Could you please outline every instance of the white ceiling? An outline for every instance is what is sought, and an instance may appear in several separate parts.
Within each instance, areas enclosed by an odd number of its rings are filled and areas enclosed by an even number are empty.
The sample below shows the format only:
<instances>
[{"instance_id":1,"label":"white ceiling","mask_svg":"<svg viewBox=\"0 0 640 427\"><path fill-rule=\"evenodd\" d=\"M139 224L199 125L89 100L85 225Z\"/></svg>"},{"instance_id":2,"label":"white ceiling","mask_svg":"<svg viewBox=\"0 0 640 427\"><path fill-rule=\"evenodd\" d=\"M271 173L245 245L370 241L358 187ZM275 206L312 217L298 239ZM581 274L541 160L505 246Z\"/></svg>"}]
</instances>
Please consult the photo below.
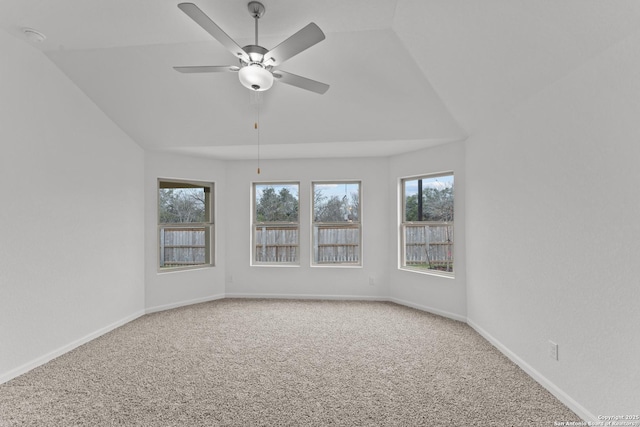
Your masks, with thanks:
<instances>
[{"instance_id":1,"label":"white ceiling","mask_svg":"<svg viewBox=\"0 0 640 427\"><path fill-rule=\"evenodd\" d=\"M41 50L116 123L143 148L225 159L253 159L257 154L258 133L252 128L259 109L261 158L293 158L367 156L387 156L463 139L498 120L505 112L523 102L640 28L640 1L630 0L265 0L266 14L260 21L260 44L269 49L313 21L327 34L325 40L286 62L281 69L330 84L328 93L320 95L276 82L273 88L257 97L238 83L236 74L179 74L171 68L180 65L234 65L237 60L214 39L177 8L178 0L1 0L0 5L0 28L22 39L21 27L32 27L48 36L43 43L26 42ZM253 43L253 20L246 9L247 0L192 0L241 46Z\"/></svg>"}]
</instances>

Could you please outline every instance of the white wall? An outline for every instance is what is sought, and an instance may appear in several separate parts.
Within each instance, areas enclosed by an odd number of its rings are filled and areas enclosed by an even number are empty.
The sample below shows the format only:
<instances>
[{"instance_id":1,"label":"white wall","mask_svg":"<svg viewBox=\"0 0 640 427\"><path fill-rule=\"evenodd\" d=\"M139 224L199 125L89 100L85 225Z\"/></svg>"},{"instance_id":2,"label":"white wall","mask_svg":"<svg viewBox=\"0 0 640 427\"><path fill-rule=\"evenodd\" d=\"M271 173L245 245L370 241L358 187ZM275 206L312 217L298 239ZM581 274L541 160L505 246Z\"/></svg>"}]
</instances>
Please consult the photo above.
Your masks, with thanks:
<instances>
[{"instance_id":1,"label":"white wall","mask_svg":"<svg viewBox=\"0 0 640 427\"><path fill-rule=\"evenodd\" d=\"M454 143L388 159L373 158L263 161L258 176L255 161L217 161L155 153L145 154L38 51L0 31L0 142L0 179L4 186L0 223L0 382L93 335L142 313L226 295L390 298L457 318L468 318L471 324L543 382L583 417L636 413L640 407L640 309L640 221L639 187L640 165L640 36L624 40L512 111L502 122L486 128L463 143ZM453 169L456 179L456 279L397 270L399 178ZM157 270L157 177L213 181L216 185L216 268L159 274ZM363 181L363 266L359 268L310 267L310 181L358 179ZM301 182L301 263L300 267L250 267L250 202L252 181L296 180ZM559 361L548 358L548 339L559 343Z\"/></svg>"},{"instance_id":2,"label":"white wall","mask_svg":"<svg viewBox=\"0 0 640 427\"><path fill-rule=\"evenodd\" d=\"M399 302L462 321L466 320L465 204L465 146L463 141L438 146L412 153L392 157L390 161L389 174L389 218L388 227L391 233L389 257L386 261L390 270L390 297ZM452 171L454 175L455 233L454 260L455 277L451 278L399 269L401 205L401 195L400 180L406 177Z\"/></svg>"},{"instance_id":3,"label":"white wall","mask_svg":"<svg viewBox=\"0 0 640 427\"><path fill-rule=\"evenodd\" d=\"M0 181L2 185L2 202L0 216L0 382L7 380L67 350L85 339L141 314L144 306L143 237L143 154L141 149L117 127L41 53L25 43L0 31L0 145Z\"/></svg>"},{"instance_id":4,"label":"white wall","mask_svg":"<svg viewBox=\"0 0 640 427\"><path fill-rule=\"evenodd\" d=\"M468 318L472 324L530 368L535 375L574 403L572 407L585 417L604 415L637 414L640 409L640 265L640 166L640 37L636 36L617 44L513 111L503 122L470 139L467 144L467 226ZM548 356L548 339L559 343L559 361L554 361Z\"/></svg>"},{"instance_id":5,"label":"white wall","mask_svg":"<svg viewBox=\"0 0 640 427\"><path fill-rule=\"evenodd\" d=\"M388 164L387 159L360 158L354 159L285 160L261 162L261 175L257 174L256 161L236 161L228 163L226 210L229 217L226 248L227 254L227 294L231 296L289 296L304 297L321 296L326 298L341 297L375 298L388 296L388 261L389 252L387 226L388 198L387 180ZM311 267L311 213L310 202L312 181L337 180L362 180L361 197L362 213L363 267ZM251 218L250 206L252 182L300 181L300 267L282 267L250 266ZM375 282L373 286L368 283L371 276Z\"/></svg>"},{"instance_id":6,"label":"white wall","mask_svg":"<svg viewBox=\"0 0 640 427\"><path fill-rule=\"evenodd\" d=\"M153 152L145 152L145 248L146 296L145 301L147 311L155 311L223 297L225 292L225 266L226 262L224 241L226 237L226 213L224 209L227 190L225 181L226 165L220 161ZM158 272L158 219L157 182L158 178L168 178L209 182L214 182L214 214L216 246L214 250L215 258L215 267L169 272Z\"/></svg>"}]
</instances>

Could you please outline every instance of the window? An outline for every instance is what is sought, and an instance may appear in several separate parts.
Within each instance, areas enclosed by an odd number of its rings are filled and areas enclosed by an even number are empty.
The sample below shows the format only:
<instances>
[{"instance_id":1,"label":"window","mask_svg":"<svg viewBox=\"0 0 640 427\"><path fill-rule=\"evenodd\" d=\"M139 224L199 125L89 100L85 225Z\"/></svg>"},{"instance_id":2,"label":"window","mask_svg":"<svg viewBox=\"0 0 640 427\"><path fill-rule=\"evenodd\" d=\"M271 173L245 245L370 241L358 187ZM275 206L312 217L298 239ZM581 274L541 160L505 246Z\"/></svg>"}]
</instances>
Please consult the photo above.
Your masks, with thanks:
<instances>
[{"instance_id":1,"label":"window","mask_svg":"<svg viewBox=\"0 0 640 427\"><path fill-rule=\"evenodd\" d=\"M159 243L159 267L162 271L172 269L183 269L213 265L213 184L197 182L178 181L159 179L158 184L158 221Z\"/></svg>"},{"instance_id":2,"label":"window","mask_svg":"<svg viewBox=\"0 0 640 427\"><path fill-rule=\"evenodd\" d=\"M312 240L313 250L313 265L361 265L360 182L317 182L312 184L313 200L313 236Z\"/></svg>"},{"instance_id":3,"label":"window","mask_svg":"<svg viewBox=\"0 0 640 427\"><path fill-rule=\"evenodd\" d=\"M453 173L447 173L402 179L403 202L401 231L402 249L401 266L406 269L434 272L453 276L454 266L453 252L454 246L454 178Z\"/></svg>"},{"instance_id":4,"label":"window","mask_svg":"<svg viewBox=\"0 0 640 427\"><path fill-rule=\"evenodd\" d=\"M299 183L255 183L253 189L253 264L257 265L274 264L278 265L289 264L295 265L299 263Z\"/></svg>"}]
</instances>

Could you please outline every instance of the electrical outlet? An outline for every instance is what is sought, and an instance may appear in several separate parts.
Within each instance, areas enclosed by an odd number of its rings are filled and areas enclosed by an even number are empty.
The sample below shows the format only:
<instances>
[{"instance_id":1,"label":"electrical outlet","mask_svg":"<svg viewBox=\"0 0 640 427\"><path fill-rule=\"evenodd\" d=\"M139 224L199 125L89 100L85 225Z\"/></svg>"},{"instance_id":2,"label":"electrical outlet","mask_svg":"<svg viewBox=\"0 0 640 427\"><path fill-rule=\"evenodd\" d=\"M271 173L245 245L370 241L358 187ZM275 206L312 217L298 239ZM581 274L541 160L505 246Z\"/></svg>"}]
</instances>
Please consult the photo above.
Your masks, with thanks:
<instances>
[{"instance_id":1,"label":"electrical outlet","mask_svg":"<svg viewBox=\"0 0 640 427\"><path fill-rule=\"evenodd\" d=\"M549 343L549 355L552 359L557 360L559 360L558 353L558 344L550 340Z\"/></svg>"},{"instance_id":2,"label":"electrical outlet","mask_svg":"<svg viewBox=\"0 0 640 427\"><path fill-rule=\"evenodd\" d=\"M370 286L374 286L375 284L375 280L373 276L370 276L369 279L369 284Z\"/></svg>"}]
</instances>

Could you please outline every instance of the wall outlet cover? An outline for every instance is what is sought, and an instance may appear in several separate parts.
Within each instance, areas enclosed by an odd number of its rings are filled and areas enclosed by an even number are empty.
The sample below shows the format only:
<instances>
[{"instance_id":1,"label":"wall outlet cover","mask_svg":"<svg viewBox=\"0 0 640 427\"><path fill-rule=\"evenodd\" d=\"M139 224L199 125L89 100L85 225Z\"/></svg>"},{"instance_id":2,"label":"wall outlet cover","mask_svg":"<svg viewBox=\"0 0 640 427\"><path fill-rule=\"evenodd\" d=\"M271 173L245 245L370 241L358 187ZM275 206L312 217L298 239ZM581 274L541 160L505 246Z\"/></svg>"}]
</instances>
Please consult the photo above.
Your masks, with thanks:
<instances>
[{"instance_id":1,"label":"wall outlet cover","mask_svg":"<svg viewBox=\"0 0 640 427\"><path fill-rule=\"evenodd\" d=\"M549 343L549 355L552 359L557 360L559 360L558 355L558 344L550 340Z\"/></svg>"}]
</instances>

